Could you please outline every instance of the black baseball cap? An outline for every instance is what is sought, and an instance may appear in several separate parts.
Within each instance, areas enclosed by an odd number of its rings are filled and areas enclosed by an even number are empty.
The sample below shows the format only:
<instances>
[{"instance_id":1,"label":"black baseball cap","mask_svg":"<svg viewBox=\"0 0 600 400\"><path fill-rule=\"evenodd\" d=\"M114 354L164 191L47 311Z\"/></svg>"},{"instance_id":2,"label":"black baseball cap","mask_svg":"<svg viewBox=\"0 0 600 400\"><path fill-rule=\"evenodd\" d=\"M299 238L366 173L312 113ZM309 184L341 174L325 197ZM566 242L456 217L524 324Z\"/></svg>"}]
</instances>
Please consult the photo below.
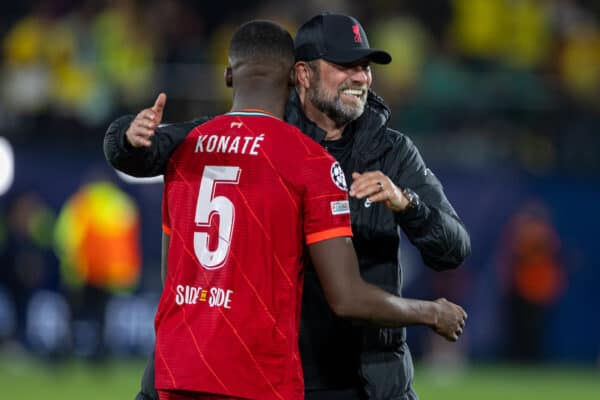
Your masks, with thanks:
<instances>
[{"instance_id":1,"label":"black baseball cap","mask_svg":"<svg viewBox=\"0 0 600 400\"><path fill-rule=\"evenodd\" d=\"M349 64L365 58L372 62L379 64L389 64L392 59L389 53L381 50L370 48L366 33L358 21L353 17L339 14L323 13L312 18L300 27L294 39L296 61L309 61L317 59L322 59L337 64Z\"/></svg>"}]
</instances>

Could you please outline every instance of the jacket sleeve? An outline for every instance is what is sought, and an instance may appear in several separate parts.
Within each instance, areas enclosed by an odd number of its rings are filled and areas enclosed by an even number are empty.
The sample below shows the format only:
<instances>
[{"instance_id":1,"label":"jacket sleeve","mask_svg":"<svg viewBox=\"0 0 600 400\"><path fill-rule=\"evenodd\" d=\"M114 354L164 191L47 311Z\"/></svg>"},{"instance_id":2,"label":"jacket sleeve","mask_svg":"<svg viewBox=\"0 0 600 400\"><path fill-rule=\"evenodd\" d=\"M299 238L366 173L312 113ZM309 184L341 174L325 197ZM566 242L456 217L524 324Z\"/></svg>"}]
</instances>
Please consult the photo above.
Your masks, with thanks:
<instances>
[{"instance_id":1,"label":"jacket sleeve","mask_svg":"<svg viewBox=\"0 0 600 400\"><path fill-rule=\"evenodd\" d=\"M116 169L132 176L139 177L149 177L164 174L171 154L193 128L207 121L208 117L200 118L189 122L159 125L156 130L150 147L133 148L126 139L126 132L134 118L131 114L119 118L112 122L105 133L103 147L105 156L109 164Z\"/></svg>"},{"instance_id":2,"label":"jacket sleeve","mask_svg":"<svg viewBox=\"0 0 600 400\"><path fill-rule=\"evenodd\" d=\"M451 205L445 195L441 183L426 166L418 150L409 138L403 135L400 140L404 142L400 147L401 151L399 155L399 175L396 184L401 188L407 187L415 191L420 197L420 203L419 207L395 214L396 221L403 230L411 242L418 248L425 264L430 267L439 271L458 267L471 253L470 237L464 225Z\"/></svg>"}]
</instances>

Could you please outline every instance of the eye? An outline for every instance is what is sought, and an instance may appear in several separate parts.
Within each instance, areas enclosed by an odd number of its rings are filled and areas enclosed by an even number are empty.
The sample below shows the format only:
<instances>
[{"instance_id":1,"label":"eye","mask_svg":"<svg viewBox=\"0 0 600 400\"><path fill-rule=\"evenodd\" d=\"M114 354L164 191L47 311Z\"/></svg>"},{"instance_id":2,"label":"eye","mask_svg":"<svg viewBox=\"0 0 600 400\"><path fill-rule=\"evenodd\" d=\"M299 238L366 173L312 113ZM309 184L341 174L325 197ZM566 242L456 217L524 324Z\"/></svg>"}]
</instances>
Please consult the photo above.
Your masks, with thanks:
<instances>
[{"instance_id":1,"label":"eye","mask_svg":"<svg viewBox=\"0 0 600 400\"><path fill-rule=\"evenodd\" d=\"M371 70L370 64L368 61L364 61L364 62L359 63L352 66L351 69L363 71L367 73L369 73Z\"/></svg>"},{"instance_id":2,"label":"eye","mask_svg":"<svg viewBox=\"0 0 600 400\"><path fill-rule=\"evenodd\" d=\"M370 63L368 60L364 60L364 61L358 64L357 63L357 68L358 67L365 71L365 72L369 72L371 69Z\"/></svg>"}]
</instances>

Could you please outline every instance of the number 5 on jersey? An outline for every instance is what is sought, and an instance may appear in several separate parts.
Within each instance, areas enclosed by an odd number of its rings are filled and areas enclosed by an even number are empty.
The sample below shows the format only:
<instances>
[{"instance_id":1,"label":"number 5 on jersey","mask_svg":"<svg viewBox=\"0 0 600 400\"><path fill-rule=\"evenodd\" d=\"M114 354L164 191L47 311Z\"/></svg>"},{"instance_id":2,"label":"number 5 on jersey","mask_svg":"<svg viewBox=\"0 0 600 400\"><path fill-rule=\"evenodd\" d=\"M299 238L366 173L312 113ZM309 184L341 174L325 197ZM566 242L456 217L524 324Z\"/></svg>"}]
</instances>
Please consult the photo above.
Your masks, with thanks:
<instances>
[{"instance_id":1,"label":"number 5 on jersey","mask_svg":"<svg viewBox=\"0 0 600 400\"><path fill-rule=\"evenodd\" d=\"M241 170L238 166L205 166L200 185L196 208L195 221L197 227L210 227L210 220L215 214L219 214L218 247L213 252L209 248L209 234L205 232L194 232L194 249L197 259L204 268L211 270L221 268L224 264L228 255L235 217L235 210L232 201L224 196L215 196L216 187L220 184L238 184Z\"/></svg>"}]
</instances>

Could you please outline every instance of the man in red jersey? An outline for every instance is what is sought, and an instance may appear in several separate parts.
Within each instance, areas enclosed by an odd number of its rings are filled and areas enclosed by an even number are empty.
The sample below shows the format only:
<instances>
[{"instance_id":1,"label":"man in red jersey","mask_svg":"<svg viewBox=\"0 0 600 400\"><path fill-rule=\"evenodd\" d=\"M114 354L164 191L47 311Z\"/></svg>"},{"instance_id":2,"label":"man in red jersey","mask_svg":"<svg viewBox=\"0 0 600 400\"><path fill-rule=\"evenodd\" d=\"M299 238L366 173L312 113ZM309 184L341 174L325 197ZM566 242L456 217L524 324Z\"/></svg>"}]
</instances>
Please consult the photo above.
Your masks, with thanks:
<instances>
[{"instance_id":1,"label":"man in red jersey","mask_svg":"<svg viewBox=\"0 0 600 400\"><path fill-rule=\"evenodd\" d=\"M252 399L303 399L303 383L298 344L303 244L309 245L336 237L347 238L351 235L346 187L333 179L340 167L315 142L282 120L294 61L292 37L273 23L256 21L242 26L232 38L227 79L233 82L233 110L192 129L181 145L171 156L165 179L163 202L163 227L169 243L165 286L156 317L156 383L161 399L173 398L173 390L184 391L191 397L197 392Z\"/></svg>"},{"instance_id":2,"label":"man in red jersey","mask_svg":"<svg viewBox=\"0 0 600 400\"><path fill-rule=\"evenodd\" d=\"M346 182L339 164L320 146L296 128L282 121L294 62L293 43L290 34L272 22L254 21L241 26L232 37L226 80L233 89L233 111L192 128L170 159L165 176L163 203L163 247L168 255L163 262L165 285L156 317L155 384L161 400L227 398L267 400L272 399L291 400L304 398L303 376L298 347L298 338L302 285L303 254L308 250L328 303L336 315L370 322L384 326L404 326L419 322L430 303L402 299L365 282L360 275L352 243ZM444 304L429 323L448 337L456 337L461 333L466 315L460 307L441 299ZM164 104L166 98L162 94L156 104Z\"/></svg>"}]
</instances>

